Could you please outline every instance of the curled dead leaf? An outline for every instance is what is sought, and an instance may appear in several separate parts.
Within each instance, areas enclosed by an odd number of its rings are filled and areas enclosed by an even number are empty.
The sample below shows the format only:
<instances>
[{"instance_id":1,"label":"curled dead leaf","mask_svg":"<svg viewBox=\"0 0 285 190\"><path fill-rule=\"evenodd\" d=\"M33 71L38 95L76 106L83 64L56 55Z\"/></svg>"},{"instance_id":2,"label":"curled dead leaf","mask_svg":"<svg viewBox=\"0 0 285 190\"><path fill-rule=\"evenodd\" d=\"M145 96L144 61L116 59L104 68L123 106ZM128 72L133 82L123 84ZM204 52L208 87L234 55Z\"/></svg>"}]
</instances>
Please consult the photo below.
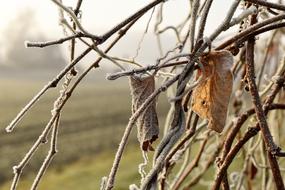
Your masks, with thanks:
<instances>
[{"instance_id":1,"label":"curled dead leaf","mask_svg":"<svg viewBox=\"0 0 285 190\"><path fill-rule=\"evenodd\" d=\"M198 70L197 77L198 78L203 74L203 79L196 87L193 91L191 104L192 106L192 110L202 118L209 120L208 128L220 133L222 132L226 122L228 105L232 91L233 81L233 76L231 70L233 63L233 57L230 52L225 50L219 51L213 51L206 55L200 58L200 60L204 68L204 73L200 70Z\"/></svg>"},{"instance_id":2,"label":"curled dead leaf","mask_svg":"<svg viewBox=\"0 0 285 190\"><path fill-rule=\"evenodd\" d=\"M156 109L156 101L154 100L148 107L139 117L136 123L136 124L138 128L138 139L141 145L142 150L146 151L150 150L154 150L151 145L158 137L159 132L158 119ZM154 76L147 76L149 77L142 78L134 77L130 77L130 86L132 98L132 112L134 113L145 101L153 92L155 89L155 83Z\"/></svg>"}]
</instances>

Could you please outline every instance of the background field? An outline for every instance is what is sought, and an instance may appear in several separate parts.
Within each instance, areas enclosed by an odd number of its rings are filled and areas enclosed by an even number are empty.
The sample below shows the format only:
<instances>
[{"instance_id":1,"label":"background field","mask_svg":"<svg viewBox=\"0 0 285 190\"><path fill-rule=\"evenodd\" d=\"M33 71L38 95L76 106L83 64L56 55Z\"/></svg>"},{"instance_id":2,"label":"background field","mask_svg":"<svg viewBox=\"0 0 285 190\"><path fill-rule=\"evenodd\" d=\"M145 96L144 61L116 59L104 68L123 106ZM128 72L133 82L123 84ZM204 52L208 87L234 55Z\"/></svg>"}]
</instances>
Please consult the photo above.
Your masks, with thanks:
<instances>
[{"instance_id":1,"label":"background field","mask_svg":"<svg viewBox=\"0 0 285 190\"><path fill-rule=\"evenodd\" d=\"M45 177L40 189L75 189L98 189L101 177L107 175L111 166L117 146L126 124L130 115L130 94L128 88L128 81L124 79L114 82L106 82L102 76L97 76L84 82L76 91L64 109L62 116L59 135L59 151ZM3 130L7 125L19 111L48 80L29 79L25 80L19 79L1 79L0 82L1 91L0 96L0 122L1 126L0 139L0 190L9 189L10 182L9 181L12 177L12 166L18 163L36 139L47 122L50 116L50 111L58 94L58 89L53 89L41 99L15 130L13 133L8 134ZM141 153L137 150L136 130L134 130L130 140L130 145L123 160L119 174L118 187L115 189L127 189L129 184L139 177L137 171L137 165L142 162ZM36 172L48 150L49 144L41 147L39 151L24 170L24 179L20 184L19 189L28 189ZM162 97L158 106L161 121L169 107L166 99Z\"/></svg>"},{"instance_id":2,"label":"background field","mask_svg":"<svg viewBox=\"0 0 285 190\"><path fill-rule=\"evenodd\" d=\"M39 189L47 190L51 189L58 190L90 190L99 189L101 178L109 173L119 142L131 113L131 102L128 81L126 78L115 81L106 81L104 72L101 71L91 72L87 79L80 85L64 108L61 120L59 135L59 152L56 156L44 177ZM0 190L6 190L10 188L12 176L12 167L20 161L41 132L51 115L50 111L53 106L53 101L57 98L60 85L55 89L51 89L32 109L18 126L12 133L6 133L4 129L20 110L49 80L54 74L46 74L46 76L38 76L35 71L28 76L24 72L16 76L6 74L6 77L0 77L0 107ZM133 130L118 173L115 190L126 190L131 183L139 183L138 165L143 162L136 136L136 130ZM49 143L44 146L41 146L38 152L25 169L18 188L20 190L24 190L29 189L37 171L48 151ZM158 106L158 111L161 130L164 124L164 118L169 108L169 104L164 93L159 97ZM203 190L207 189L208 182L214 178L214 170L212 166L206 173L199 185L195 187L195 190ZM242 167L240 160L244 155L241 151L242 156L237 158L235 162L228 171L230 172L240 170ZM200 143L192 148L190 160L194 158ZM193 172L194 173L187 178L190 179L197 173ZM200 167L195 170L199 172Z\"/></svg>"}]
</instances>

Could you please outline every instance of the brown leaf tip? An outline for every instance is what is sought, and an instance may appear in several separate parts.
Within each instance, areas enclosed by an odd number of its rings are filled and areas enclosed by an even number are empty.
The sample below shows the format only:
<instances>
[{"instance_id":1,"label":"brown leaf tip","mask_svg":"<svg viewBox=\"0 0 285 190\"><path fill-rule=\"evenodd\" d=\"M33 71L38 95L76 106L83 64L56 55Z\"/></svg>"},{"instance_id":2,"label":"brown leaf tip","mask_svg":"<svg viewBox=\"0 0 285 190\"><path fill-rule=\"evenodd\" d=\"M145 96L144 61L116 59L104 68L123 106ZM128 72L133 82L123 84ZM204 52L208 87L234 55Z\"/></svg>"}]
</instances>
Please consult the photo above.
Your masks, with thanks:
<instances>
[{"instance_id":1,"label":"brown leaf tip","mask_svg":"<svg viewBox=\"0 0 285 190\"><path fill-rule=\"evenodd\" d=\"M152 143L158 138L158 135L154 135L150 140L147 140L142 143L141 147L143 151L153 151L156 150L152 147Z\"/></svg>"}]
</instances>

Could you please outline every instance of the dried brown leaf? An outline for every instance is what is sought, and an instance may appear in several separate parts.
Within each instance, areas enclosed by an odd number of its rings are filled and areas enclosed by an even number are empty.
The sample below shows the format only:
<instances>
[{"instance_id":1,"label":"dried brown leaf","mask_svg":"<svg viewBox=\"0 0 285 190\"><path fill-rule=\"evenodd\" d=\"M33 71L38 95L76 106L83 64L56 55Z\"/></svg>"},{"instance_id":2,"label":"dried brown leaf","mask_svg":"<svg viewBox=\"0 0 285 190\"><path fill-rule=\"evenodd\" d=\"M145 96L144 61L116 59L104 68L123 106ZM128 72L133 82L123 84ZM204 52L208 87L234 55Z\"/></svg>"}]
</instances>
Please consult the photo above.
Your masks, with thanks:
<instances>
[{"instance_id":1,"label":"dried brown leaf","mask_svg":"<svg viewBox=\"0 0 285 190\"><path fill-rule=\"evenodd\" d=\"M220 133L222 132L226 121L227 115L227 110L230 98L232 92L233 80L233 76L231 70L233 63L233 56L229 51L223 50L221 51L214 51L200 58L200 60L204 68L204 73L200 70L198 70L197 77L198 78L203 74L203 80L196 87L193 91L192 98L192 103L191 103L193 111L198 114L201 118L209 120L208 128Z\"/></svg>"},{"instance_id":2,"label":"dried brown leaf","mask_svg":"<svg viewBox=\"0 0 285 190\"><path fill-rule=\"evenodd\" d=\"M150 150L154 150L151 145L158 137L159 131L158 121L156 109L156 101L154 100L148 107L140 116L137 121L136 124L138 128L138 139L141 145L142 150L146 151ZM153 76L147 76L149 77L142 78L134 77L130 77L130 86L132 98L132 112L134 113L145 101L153 92L155 89L155 81Z\"/></svg>"}]
</instances>

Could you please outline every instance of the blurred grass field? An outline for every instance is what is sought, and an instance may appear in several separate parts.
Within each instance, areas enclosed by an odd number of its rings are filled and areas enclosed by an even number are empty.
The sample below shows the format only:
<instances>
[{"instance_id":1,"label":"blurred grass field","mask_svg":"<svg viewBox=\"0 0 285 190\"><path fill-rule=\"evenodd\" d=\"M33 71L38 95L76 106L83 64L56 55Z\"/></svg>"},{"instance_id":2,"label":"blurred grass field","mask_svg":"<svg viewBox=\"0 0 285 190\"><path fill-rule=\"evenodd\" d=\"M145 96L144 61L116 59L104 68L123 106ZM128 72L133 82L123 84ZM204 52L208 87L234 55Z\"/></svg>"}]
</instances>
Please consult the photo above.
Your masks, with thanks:
<instances>
[{"instance_id":1,"label":"blurred grass field","mask_svg":"<svg viewBox=\"0 0 285 190\"><path fill-rule=\"evenodd\" d=\"M114 82L110 82L102 80L96 81L91 80L85 81L80 85L64 108L61 118L59 134L58 152L39 186L39 189L68 190L66 189L79 190L88 190L99 189L102 177L107 176L111 168L115 153L126 125L131 113L131 102L127 79L122 79ZM60 85L55 89L51 89L31 110L12 133L6 133L5 128L27 102L42 88L46 81L40 80L6 80L2 79L0 82L1 93L0 94L0 122L1 126L0 135L0 190L6 190L10 188L12 176L12 167L18 163L29 149L47 123L51 115L50 111L53 106L53 101L57 98ZM115 186L115 190L126 190L133 183L139 184L138 165L143 162L136 136L136 130L134 129L130 137L128 145L122 159ZM29 189L37 172L49 149L49 144L40 147L40 149L26 167L24 171L17 190L24 190ZM163 93L158 102L158 110L160 126L164 126L164 118L170 106ZM205 175L203 181L212 180L214 175L214 171L212 167ZM242 167L238 161L229 170L234 171ZM207 189L207 181L205 186L199 185L194 189L199 190ZM195 157L196 149L194 145L190 160ZM189 179L194 176L189 175ZM198 173L199 168L195 169Z\"/></svg>"},{"instance_id":2,"label":"blurred grass field","mask_svg":"<svg viewBox=\"0 0 285 190\"><path fill-rule=\"evenodd\" d=\"M127 80L122 80L110 82L102 81L85 81L78 88L64 108L61 120L59 135L58 153L53 161L40 186L40 189L87 189L99 189L101 177L107 175L111 167L115 152L131 113L131 101ZM20 110L42 87L47 81L35 80L10 80L1 79L0 84L1 89L0 98L0 122L1 126L0 139L0 190L9 189L10 181L12 178L12 167L20 161L35 141L49 119L54 100L56 99L60 85L55 89L51 89L32 109L12 133L6 133L4 129ZM141 154L137 147L136 130L133 130L129 143L130 145L124 157L118 177L118 185L116 189L127 189L129 184L134 182L134 179L139 179L137 169L137 165L142 162ZM18 189L28 189L36 172L48 151L49 144L42 146L23 172L23 177ZM163 97L158 106L158 108L161 122L168 109L168 105Z\"/></svg>"}]
</instances>

